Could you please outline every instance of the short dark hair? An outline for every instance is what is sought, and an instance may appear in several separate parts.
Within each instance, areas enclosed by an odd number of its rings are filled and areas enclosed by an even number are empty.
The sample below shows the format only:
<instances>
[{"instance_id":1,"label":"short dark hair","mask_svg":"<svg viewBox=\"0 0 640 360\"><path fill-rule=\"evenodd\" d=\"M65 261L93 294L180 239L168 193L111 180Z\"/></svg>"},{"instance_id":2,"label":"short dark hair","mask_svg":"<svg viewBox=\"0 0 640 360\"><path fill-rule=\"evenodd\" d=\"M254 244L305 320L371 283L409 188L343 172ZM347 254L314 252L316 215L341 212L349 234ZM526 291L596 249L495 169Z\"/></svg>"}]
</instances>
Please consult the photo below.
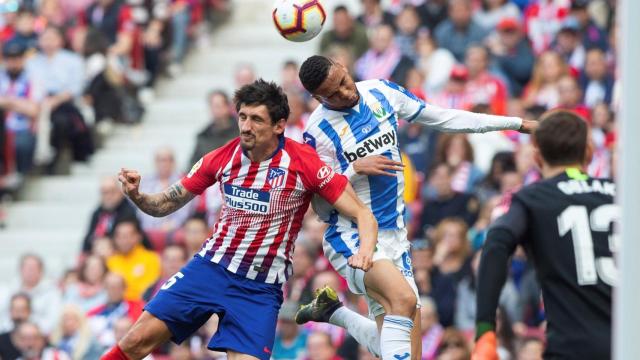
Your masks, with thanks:
<instances>
[{"instance_id":1,"label":"short dark hair","mask_svg":"<svg viewBox=\"0 0 640 360\"><path fill-rule=\"evenodd\" d=\"M32 310L31 299L31 298L28 293L24 292L19 292L14 294L13 294L10 299L10 305L13 305L14 301L22 299L26 302L28 307L30 311Z\"/></svg>"},{"instance_id":2,"label":"short dark hair","mask_svg":"<svg viewBox=\"0 0 640 360\"><path fill-rule=\"evenodd\" d=\"M234 101L237 112L242 105L266 105L269 115L273 124L277 123L281 119L287 120L290 113L287 97L282 88L273 82L268 82L262 79L259 79L250 84L243 86L234 93Z\"/></svg>"},{"instance_id":3,"label":"short dark hair","mask_svg":"<svg viewBox=\"0 0 640 360\"><path fill-rule=\"evenodd\" d=\"M299 71L299 77L302 84L306 90L312 93L325 81L329 74L330 68L334 65L333 61L326 57L318 55L314 55L305 60Z\"/></svg>"},{"instance_id":4,"label":"short dark hair","mask_svg":"<svg viewBox=\"0 0 640 360\"><path fill-rule=\"evenodd\" d=\"M344 5L339 5L335 6L333 13L344 12L348 14L348 10L346 6Z\"/></svg>"},{"instance_id":5,"label":"short dark hair","mask_svg":"<svg viewBox=\"0 0 640 360\"><path fill-rule=\"evenodd\" d=\"M534 138L537 145L543 158L551 166L580 164L584 162L586 153L587 145L588 127L586 121L574 112L565 110L556 110L545 113L541 118L539 126L534 133Z\"/></svg>"},{"instance_id":6,"label":"short dark hair","mask_svg":"<svg viewBox=\"0 0 640 360\"><path fill-rule=\"evenodd\" d=\"M212 90L208 93L207 100L210 102L214 96L221 96L228 105L229 101L229 97L227 93L223 90L219 89L215 89L213 90Z\"/></svg>"}]
</instances>

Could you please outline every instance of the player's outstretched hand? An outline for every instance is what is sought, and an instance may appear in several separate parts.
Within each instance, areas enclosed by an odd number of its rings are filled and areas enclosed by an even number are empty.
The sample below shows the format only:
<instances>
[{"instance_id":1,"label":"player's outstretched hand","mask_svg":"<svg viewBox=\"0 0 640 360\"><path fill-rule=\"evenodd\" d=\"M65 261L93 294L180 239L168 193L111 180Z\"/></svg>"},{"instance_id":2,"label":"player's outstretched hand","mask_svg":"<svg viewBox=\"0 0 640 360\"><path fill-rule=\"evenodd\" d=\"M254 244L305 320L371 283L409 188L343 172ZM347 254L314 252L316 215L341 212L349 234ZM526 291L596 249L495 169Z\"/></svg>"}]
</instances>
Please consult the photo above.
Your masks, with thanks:
<instances>
[{"instance_id":1,"label":"player's outstretched hand","mask_svg":"<svg viewBox=\"0 0 640 360\"><path fill-rule=\"evenodd\" d=\"M473 350L471 360L500 360L497 352L497 339L495 331L490 331L485 333L477 340Z\"/></svg>"},{"instance_id":2,"label":"player's outstretched hand","mask_svg":"<svg viewBox=\"0 0 640 360\"><path fill-rule=\"evenodd\" d=\"M118 179L121 183L122 189L126 196L132 198L138 196L141 177L139 173L135 170L131 170L122 168L118 175Z\"/></svg>"},{"instance_id":3,"label":"player's outstretched hand","mask_svg":"<svg viewBox=\"0 0 640 360\"><path fill-rule=\"evenodd\" d=\"M348 258L348 265L355 269L361 269L366 272L372 267L373 263L372 258L372 254L366 254L360 251Z\"/></svg>"},{"instance_id":4,"label":"player's outstretched hand","mask_svg":"<svg viewBox=\"0 0 640 360\"><path fill-rule=\"evenodd\" d=\"M354 162L354 169L357 174L362 175L376 175L397 176L393 171L403 171L403 165L401 162L395 161L381 155L374 155L365 157Z\"/></svg>"},{"instance_id":5,"label":"player's outstretched hand","mask_svg":"<svg viewBox=\"0 0 640 360\"><path fill-rule=\"evenodd\" d=\"M532 120L526 120L522 119L522 124L519 130L518 131L522 133L532 134L534 131L538 126L538 121Z\"/></svg>"}]
</instances>

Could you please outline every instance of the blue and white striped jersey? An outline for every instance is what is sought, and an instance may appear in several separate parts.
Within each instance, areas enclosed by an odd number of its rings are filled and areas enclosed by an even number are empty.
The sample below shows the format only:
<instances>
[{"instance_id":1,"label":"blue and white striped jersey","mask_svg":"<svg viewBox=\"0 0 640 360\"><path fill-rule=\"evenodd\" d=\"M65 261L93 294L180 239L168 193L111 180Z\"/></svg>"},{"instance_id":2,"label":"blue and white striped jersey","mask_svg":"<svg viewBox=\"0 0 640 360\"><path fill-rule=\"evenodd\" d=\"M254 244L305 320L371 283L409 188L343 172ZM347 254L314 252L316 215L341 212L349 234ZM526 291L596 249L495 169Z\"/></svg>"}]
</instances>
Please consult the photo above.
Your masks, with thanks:
<instances>
[{"instance_id":1,"label":"blue and white striped jersey","mask_svg":"<svg viewBox=\"0 0 640 360\"><path fill-rule=\"evenodd\" d=\"M451 132L481 132L506 129L519 129L522 122L520 118L494 116L449 109L443 109L426 104L402 87L386 80L368 80L355 83L360 96L360 102L351 108L342 110L332 110L322 105L318 106L308 120L304 135L305 142L315 148L321 159L337 172L347 176L360 199L371 209L378 222L380 229L401 229L405 227L404 217L405 207L403 199L404 185L403 173L397 173L395 177L358 175L353 168L353 164L356 160L372 155L383 155L396 161L401 161L401 157L397 134L399 118L405 119L410 122L419 122L439 130ZM355 224L348 218L341 216L327 203L316 196L312 203L315 210L322 220L337 228L355 228Z\"/></svg>"}]
</instances>

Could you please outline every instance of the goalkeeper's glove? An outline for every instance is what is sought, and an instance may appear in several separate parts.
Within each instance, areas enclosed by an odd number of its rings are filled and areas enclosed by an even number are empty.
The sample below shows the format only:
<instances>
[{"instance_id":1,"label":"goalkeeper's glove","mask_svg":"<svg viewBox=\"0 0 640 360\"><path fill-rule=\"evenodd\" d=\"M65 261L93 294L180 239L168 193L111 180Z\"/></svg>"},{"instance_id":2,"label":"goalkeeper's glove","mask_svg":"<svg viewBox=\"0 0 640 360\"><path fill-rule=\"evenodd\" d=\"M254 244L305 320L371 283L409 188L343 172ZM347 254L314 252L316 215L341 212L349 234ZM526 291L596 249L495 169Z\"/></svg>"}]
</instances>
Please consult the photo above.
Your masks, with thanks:
<instances>
[{"instance_id":1,"label":"goalkeeper's glove","mask_svg":"<svg viewBox=\"0 0 640 360\"><path fill-rule=\"evenodd\" d=\"M483 323L477 325L477 336L475 345L473 351L471 360L500 360L497 352L497 337L492 325L488 324L481 324Z\"/></svg>"}]
</instances>

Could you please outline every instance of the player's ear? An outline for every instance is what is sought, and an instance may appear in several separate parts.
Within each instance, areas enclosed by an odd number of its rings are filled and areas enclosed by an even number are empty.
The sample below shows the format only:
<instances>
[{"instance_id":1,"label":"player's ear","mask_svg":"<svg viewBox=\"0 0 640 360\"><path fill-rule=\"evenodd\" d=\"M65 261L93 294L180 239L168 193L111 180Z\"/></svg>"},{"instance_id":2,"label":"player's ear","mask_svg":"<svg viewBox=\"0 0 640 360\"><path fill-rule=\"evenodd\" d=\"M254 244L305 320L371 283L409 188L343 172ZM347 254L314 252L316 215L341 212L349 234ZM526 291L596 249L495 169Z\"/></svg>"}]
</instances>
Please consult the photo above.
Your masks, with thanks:
<instances>
[{"instance_id":1,"label":"player's ear","mask_svg":"<svg viewBox=\"0 0 640 360\"><path fill-rule=\"evenodd\" d=\"M587 142L586 141L585 156L584 165L587 166L591 163L593 157L594 151L594 145L593 140L591 136L589 136Z\"/></svg>"},{"instance_id":2,"label":"player's ear","mask_svg":"<svg viewBox=\"0 0 640 360\"><path fill-rule=\"evenodd\" d=\"M286 120L287 119L283 118L279 120L274 124L274 133L278 135L279 135L283 134L286 126Z\"/></svg>"}]
</instances>

